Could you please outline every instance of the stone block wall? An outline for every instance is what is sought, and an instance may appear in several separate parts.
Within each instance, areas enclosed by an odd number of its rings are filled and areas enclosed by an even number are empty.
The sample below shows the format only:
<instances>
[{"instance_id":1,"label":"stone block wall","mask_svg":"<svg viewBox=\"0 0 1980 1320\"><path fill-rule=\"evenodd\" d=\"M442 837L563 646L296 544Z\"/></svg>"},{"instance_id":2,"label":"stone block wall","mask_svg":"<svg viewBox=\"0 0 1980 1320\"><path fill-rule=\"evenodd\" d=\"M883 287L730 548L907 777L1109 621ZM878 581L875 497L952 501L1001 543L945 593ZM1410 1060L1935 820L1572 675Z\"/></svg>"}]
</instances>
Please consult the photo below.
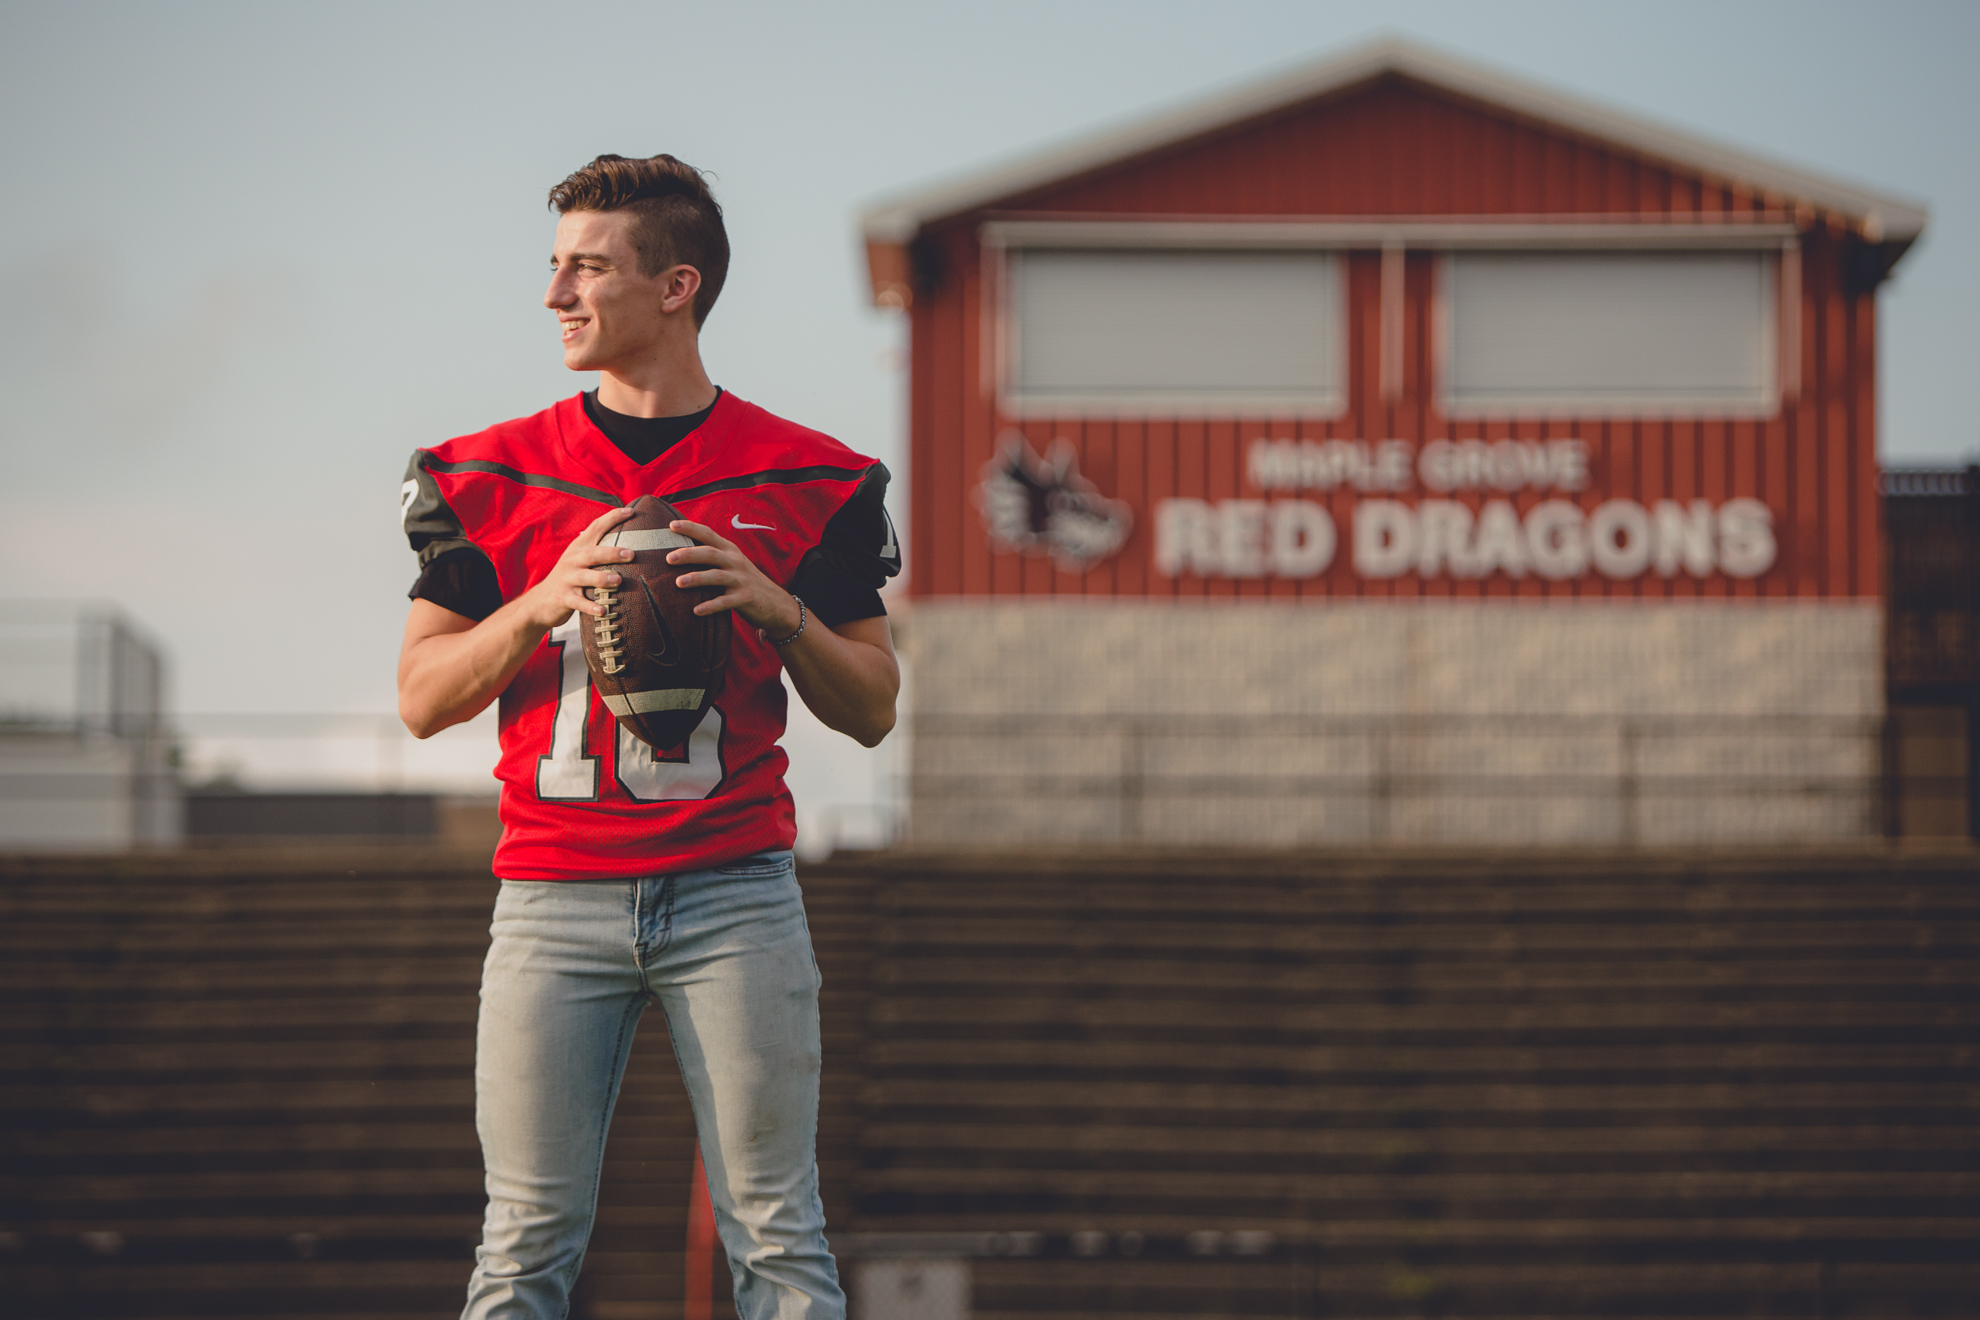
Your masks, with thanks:
<instances>
[{"instance_id":1,"label":"stone block wall","mask_svg":"<svg viewBox=\"0 0 1980 1320\"><path fill-rule=\"evenodd\" d=\"M1765 843L1867 837L1881 830L1882 625L1877 603L1287 603L999 602L960 600L918 603L901 631L912 671L910 833L918 843L1161 842L1180 844L1465 844Z\"/></svg>"}]
</instances>

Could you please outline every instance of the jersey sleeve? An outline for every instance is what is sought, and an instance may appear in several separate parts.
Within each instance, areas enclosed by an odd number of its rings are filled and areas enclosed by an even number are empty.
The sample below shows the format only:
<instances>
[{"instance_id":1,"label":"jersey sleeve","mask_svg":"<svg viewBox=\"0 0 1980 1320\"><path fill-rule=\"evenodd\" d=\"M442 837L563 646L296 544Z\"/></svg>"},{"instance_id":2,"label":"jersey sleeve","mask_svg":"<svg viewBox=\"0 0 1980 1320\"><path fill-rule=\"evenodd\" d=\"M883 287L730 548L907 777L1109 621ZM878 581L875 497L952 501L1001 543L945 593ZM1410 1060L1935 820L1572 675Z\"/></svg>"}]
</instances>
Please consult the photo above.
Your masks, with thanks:
<instances>
[{"instance_id":1,"label":"jersey sleeve","mask_svg":"<svg viewBox=\"0 0 1980 1320\"><path fill-rule=\"evenodd\" d=\"M885 466L876 462L865 472L853 494L825 526L818 544L804 555L787 588L805 601L808 608L830 627L887 614L878 589L902 570L898 538L883 503L890 476Z\"/></svg>"},{"instance_id":2,"label":"jersey sleeve","mask_svg":"<svg viewBox=\"0 0 1980 1320\"><path fill-rule=\"evenodd\" d=\"M418 559L420 574L408 592L409 598L424 599L479 622L503 604L497 573L486 553L470 539L424 463L428 451L418 450L412 455L401 490L402 527Z\"/></svg>"}]
</instances>

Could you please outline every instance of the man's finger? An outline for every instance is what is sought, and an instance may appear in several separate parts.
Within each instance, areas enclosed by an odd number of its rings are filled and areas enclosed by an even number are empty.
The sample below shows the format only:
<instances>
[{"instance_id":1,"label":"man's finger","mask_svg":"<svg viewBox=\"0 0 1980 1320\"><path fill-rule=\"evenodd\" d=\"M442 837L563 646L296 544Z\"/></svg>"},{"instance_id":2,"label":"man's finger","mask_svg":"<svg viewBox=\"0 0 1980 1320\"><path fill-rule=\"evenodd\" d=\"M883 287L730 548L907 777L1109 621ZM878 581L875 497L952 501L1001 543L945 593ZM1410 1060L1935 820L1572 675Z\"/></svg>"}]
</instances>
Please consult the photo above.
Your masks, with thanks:
<instances>
[{"instance_id":1,"label":"man's finger","mask_svg":"<svg viewBox=\"0 0 1980 1320\"><path fill-rule=\"evenodd\" d=\"M703 544L726 550L735 550L736 546L709 526L684 519L676 519L670 525L672 530L687 535Z\"/></svg>"},{"instance_id":2,"label":"man's finger","mask_svg":"<svg viewBox=\"0 0 1980 1320\"><path fill-rule=\"evenodd\" d=\"M608 510L593 521L579 536L574 543L595 545L606 531L613 526L631 516L632 510L630 506L623 506L618 508Z\"/></svg>"},{"instance_id":3,"label":"man's finger","mask_svg":"<svg viewBox=\"0 0 1980 1320\"><path fill-rule=\"evenodd\" d=\"M698 603L693 608L693 613L699 616L707 616L718 612L734 610L739 607L739 596L735 593L729 593L719 597Z\"/></svg>"}]
</instances>

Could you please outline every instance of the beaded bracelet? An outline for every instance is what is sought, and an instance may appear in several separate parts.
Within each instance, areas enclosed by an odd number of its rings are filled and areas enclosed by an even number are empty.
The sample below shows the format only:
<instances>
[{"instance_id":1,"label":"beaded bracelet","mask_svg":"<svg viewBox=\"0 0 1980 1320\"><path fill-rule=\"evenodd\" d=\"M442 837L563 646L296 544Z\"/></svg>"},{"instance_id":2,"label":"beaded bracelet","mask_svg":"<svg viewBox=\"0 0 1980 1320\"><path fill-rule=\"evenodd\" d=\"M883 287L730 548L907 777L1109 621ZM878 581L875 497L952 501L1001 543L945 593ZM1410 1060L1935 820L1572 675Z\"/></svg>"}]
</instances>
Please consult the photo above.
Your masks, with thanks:
<instances>
[{"instance_id":1,"label":"beaded bracelet","mask_svg":"<svg viewBox=\"0 0 1980 1320\"><path fill-rule=\"evenodd\" d=\"M801 635L805 629L808 617L805 605L801 598L793 596L794 600L798 603L800 611L800 618L796 629L788 636L782 639L773 639L768 637L766 632L759 630L759 635L773 647L781 648L795 642Z\"/></svg>"}]
</instances>

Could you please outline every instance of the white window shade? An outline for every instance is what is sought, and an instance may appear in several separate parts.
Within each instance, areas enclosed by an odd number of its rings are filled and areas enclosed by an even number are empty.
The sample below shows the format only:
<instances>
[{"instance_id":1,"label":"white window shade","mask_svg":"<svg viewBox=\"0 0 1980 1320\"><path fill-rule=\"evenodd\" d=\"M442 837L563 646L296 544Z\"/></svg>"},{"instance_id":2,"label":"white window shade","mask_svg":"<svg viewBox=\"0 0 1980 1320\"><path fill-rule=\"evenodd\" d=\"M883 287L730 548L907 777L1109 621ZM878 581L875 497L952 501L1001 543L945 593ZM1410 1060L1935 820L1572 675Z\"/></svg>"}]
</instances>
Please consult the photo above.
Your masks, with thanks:
<instances>
[{"instance_id":1,"label":"white window shade","mask_svg":"<svg viewBox=\"0 0 1980 1320\"><path fill-rule=\"evenodd\" d=\"M1777 398L1774 254L1759 251L1606 253L1456 252L1446 259L1447 334L1444 373L1446 406L1458 416L1545 411L1594 415L1748 415L1772 411Z\"/></svg>"},{"instance_id":2,"label":"white window shade","mask_svg":"<svg viewBox=\"0 0 1980 1320\"><path fill-rule=\"evenodd\" d=\"M1018 249L1010 253L1006 400L1017 412L1207 413L1221 411L1337 411L1341 405L1343 312L1337 258L1315 251Z\"/></svg>"}]
</instances>

